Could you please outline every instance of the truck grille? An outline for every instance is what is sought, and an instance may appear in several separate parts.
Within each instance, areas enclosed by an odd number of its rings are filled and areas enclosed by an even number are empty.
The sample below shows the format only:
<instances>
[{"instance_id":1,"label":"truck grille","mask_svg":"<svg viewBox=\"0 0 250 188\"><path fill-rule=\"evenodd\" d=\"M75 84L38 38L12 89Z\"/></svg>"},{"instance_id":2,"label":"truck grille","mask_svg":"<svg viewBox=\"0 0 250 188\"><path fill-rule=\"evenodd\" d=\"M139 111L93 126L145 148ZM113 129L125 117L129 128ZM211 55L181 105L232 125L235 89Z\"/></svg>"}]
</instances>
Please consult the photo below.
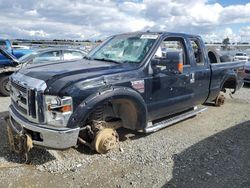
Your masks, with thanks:
<instances>
[{"instance_id":1,"label":"truck grille","mask_svg":"<svg viewBox=\"0 0 250 188\"><path fill-rule=\"evenodd\" d=\"M27 109L23 108L25 107L20 106L20 104L12 99L11 100L11 101L15 109L22 113L22 114L27 115Z\"/></svg>"},{"instance_id":2,"label":"truck grille","mask_svg":"<svg viewBox=\"0 0 250 188\"><path fill-rule=\"evenodd\" d=\"M24 84L23 83L19 83L13 80L11 80L11 95L11 102L14 108L21 114L30 121L32 122L39 123L41 119L41 117L38 117L38 109L37 94L38 94L34 89L30 88Z\"/></svg>"},{"instance_id":3,"label":"truck grille","mask_svg":"<svg viewBox=\"0 0 250 188\"><path fill-rule=\"evenodd\" d=\"M12 80L11 81L11 86L24 93L27 94L27 88L21 85L16 83Z\"/></svg>"}]
</instances>

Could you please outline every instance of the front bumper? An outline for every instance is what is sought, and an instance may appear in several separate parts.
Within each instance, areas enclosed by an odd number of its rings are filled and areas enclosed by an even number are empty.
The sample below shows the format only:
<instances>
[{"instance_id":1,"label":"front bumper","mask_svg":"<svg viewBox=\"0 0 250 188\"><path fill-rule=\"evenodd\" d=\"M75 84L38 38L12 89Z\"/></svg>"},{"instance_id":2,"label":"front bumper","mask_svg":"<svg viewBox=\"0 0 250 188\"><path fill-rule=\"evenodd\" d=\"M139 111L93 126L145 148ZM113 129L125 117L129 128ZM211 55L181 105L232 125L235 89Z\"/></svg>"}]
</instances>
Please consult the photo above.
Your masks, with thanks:
<instances>
[{"instance_id":1,"label":"front bumper","mask_svg":"<svg viewBox=\"0 0 250 188\"><path fill-rule=\"evenodd\" d=\"M9 108L10 117L9 120L9 124L8 126L17 134L21 132L25 132L31 135L32 137L33 144L39 146L56 149L64 149L69 148L76 145L80 129L80 128L71 129L67 128L49 128L44 126L46 125L41 125L33 123L30 122L21 116L11 105Z\"/></svg>"}]
</instances>

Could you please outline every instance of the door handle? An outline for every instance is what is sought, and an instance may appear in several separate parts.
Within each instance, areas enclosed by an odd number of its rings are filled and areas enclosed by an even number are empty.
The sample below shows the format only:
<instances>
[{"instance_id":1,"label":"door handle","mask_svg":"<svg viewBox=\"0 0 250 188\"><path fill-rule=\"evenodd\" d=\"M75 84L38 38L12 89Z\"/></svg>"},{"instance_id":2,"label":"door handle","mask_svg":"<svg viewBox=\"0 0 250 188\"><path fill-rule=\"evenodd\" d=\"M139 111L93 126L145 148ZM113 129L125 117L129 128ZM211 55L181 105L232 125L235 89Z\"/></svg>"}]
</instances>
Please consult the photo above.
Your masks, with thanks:
<instances>
[{"instance_id":1,"label":"door handle","mask_svg":"<svg viewBox=\"0 0 250 188\"><path fill-rule=\"evenodd\" d=\"M195 83L195 73L191 73L190 82L191 83Z\"/></svg>"}]
</instances>

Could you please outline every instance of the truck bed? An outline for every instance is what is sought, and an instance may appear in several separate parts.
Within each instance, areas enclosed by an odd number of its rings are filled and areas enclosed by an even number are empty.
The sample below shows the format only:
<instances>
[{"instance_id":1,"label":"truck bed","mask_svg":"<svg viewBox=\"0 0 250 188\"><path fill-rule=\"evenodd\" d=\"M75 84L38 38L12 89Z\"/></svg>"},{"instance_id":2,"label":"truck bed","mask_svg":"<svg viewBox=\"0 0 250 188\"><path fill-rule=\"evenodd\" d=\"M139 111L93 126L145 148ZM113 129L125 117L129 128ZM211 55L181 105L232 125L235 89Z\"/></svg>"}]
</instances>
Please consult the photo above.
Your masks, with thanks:
<instances>
[{"instance_id":1,"label":"truck bed","mask_svg":"<svg viewBox=\"0 0 250 188\"><path fill-rule=\"evenodd\" d=\"M237 62L229 62L215 63L210 65L211 67L211 77L212 79L210 81L210 93L209 100L213 100L216 96L220 90L224 81L228 79L232 79L232 83L234 79L237 80L236 87L237 88L230 87L230 83L228 86L227 84L227 88L234 89L235 91L239 89L243 86L244 74L244 68L245 62L239 62L241 61Z\"/></svg>"}]
</instances>

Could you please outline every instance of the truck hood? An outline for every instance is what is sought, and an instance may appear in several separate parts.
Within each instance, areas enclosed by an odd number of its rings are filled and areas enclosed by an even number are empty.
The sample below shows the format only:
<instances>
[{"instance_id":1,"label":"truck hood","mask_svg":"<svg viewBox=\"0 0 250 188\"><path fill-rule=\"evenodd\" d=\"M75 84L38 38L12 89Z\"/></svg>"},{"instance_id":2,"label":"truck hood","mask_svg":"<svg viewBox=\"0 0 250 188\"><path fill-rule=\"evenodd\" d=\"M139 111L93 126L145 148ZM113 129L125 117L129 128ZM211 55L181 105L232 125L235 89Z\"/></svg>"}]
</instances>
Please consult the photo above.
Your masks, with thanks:
<instances>
[{"instance_id":1,"label":"truck hood","mask_svg":"<svg viewBox=\"0 0 250 188\"><path fill-rule=\"evenodd\" d=\"M120 64L116 64L111 62L107 62L91 60L83 59L84 60L61 62L51 63L47 63L35 65L31 65L19 70L18 72L27 76L35 78L41 80L45 81L48 88L52 91L57 92L68 85L71 85L77 82L95 77L102 76L113 73L122 72L128 70L134 69L135 65L128 66L128 64L124 65Z\"/></svg>"}]
</instances>

